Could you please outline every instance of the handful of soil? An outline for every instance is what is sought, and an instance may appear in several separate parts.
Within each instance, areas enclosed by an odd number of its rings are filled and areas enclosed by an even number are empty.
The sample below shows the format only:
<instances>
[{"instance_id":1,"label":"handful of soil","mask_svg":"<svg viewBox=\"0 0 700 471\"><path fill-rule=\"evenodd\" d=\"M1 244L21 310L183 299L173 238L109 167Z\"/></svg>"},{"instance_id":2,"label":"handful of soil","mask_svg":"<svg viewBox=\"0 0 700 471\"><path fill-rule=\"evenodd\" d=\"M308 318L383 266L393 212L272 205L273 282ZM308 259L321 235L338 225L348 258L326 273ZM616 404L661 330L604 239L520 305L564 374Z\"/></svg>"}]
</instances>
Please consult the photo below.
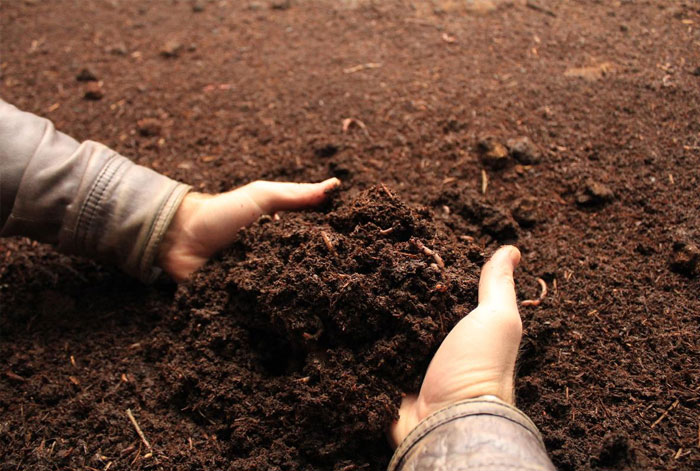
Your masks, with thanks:
<instances>
[{"instance_id":1,"label":"handful of soil","mask_svg":"<svg viewBox=\"0 0 700 471\"><path fill-rule=\"evenodd\" d=\"M171 331L155 339L151 347L163 356L163 373L172 389L161 399L186 412L195 421L209 427L222 445L222 457L235 469L384 469L391 455L384 433L396 416L403 392L417 391L432 355L454 324L476 306L478 269L483 257L478 246L457 240L438 222L432 221L428 209L411 209L382 186L365 191L348 203L337 197L324 212L287 213L279 222L266 217L241 233L237 242L196 274L190 284L181 288L172 314Z\"/></svg>"}]
</instances>

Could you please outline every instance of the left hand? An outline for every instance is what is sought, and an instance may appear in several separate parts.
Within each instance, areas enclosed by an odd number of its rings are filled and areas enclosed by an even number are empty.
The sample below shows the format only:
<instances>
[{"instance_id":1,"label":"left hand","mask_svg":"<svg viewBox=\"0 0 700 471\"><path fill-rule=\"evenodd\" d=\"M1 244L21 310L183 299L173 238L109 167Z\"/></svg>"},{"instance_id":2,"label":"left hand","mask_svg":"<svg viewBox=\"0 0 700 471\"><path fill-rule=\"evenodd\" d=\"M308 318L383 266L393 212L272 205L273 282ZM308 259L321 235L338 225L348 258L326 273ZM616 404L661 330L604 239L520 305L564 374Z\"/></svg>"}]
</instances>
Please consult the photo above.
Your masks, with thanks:
<instances>
[{"instance_id":1,"label":"left hand","mask_svg":"<svg viewBox=\"0 0 700 471\"><path fill-rule=\"evenodd\" d=\"M231 243L239 230L257 220L261 215L286 210L296 210L316 206L325 200L328 192L341 184L337 178L332 178L316 184L302 183L286 183L263 181L256 181L231 191L215 195L191 192L185 196L161 242L156 263L176 281L182 281L199 268L214 254Z\"/></svg>"}]
</instances>

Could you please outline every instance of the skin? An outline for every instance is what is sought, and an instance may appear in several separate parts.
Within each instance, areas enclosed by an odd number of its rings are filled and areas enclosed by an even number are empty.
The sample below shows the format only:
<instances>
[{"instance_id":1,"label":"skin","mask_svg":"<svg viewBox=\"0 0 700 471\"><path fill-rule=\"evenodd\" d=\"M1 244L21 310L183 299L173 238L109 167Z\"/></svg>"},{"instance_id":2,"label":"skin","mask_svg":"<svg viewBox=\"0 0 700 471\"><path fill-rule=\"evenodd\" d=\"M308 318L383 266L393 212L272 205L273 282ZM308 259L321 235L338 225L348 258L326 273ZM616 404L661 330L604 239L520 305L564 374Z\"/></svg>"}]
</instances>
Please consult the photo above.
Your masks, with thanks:
<instances>
[{"instance_id":1,"label":"skin","mask_svg":"<svg viewBox=\"0 0 700 471\"><path fill-rule=\"evenodd\" d=\"M456 402L487 395L495 396L510 404L514 403L513 384L515 363L522 334L522 325L517 305L513 273L520 260L520 252L513 246L504 246L497 251L482 269L479 285L479 306L459 322L447 336L431 361L419 393L406 396L402 402L398 419L389 430L390 440L395 447L424 419L433 413ZM157 262L175 281L182 281L199 268L215 253L230 244L239 230L258 219L261 215L316 206L325 200L329 191L340 185L340 180L333 178L316 184L257 181L225 193L214 195L191 192L184 199L162 241Z\"/></svg>"},{"instance_id":2,"label":"skin","mask_svg":"<svg viewBox=\"0 0 700 471\"><path fill-rule=\"evenodd\" d=\"M397 446L418 423L433 413L454 403L486 395L492 395L510 404L514 404L513 383L515 364L522 333L522 325L517 305L513 273L520 259L520 253L516 247L504 246L499 249L483 267L479 284L479 303L477 308L459 322L447 336L431 361L419 393L405 397L400 407L399 418L391 427L389 435L393 446Z\"/></svg>"},{"instance_id":3,"label":"skin","mask_svg":"<svg viewBox=\"0 0 700 471\"><path fill-rule=\"evenodd\" d=\"M185 196L161 242L156 263L176 281L181 282L203 265L211 256L231 243L239 230L255 221L264 214L273 214L280 211L304 209L319 205L326 199L328 192L340 185L340 180L332 178L319 183L296 183L256 181L228 192L215 195L191 192Z\"/></svg>"}]
</instances>

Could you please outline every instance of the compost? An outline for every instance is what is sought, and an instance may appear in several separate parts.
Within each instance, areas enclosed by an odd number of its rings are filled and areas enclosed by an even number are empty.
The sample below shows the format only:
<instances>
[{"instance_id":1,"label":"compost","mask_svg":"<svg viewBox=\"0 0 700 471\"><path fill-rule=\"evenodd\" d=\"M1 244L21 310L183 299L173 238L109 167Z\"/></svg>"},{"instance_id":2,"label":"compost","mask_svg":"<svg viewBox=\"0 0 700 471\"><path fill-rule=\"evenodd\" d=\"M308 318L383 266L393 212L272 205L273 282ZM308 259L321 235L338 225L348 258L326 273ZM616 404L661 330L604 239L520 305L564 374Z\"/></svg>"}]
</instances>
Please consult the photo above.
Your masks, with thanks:
<instances>
[{"instance_id":1,"label":"compost","mask_svg":"<svg viewBox=\"0 0 700 471\"><path fill-rule=\"evenodd\" d=\"M23 0L0 5L1 97L21 108L50 118L58 128L77 138L98 140L140 163L206 192L224 191L253 180L318 181L336 175L344 184L323 208L262 218L181 287L163 278L148 287L96 262L58 254L49 246L18 238L0 240L0 469L162 470L233 469L381 470L392 456L384 435L403 394L417 389L431 356L450 327L474 307L480 265L502 243L515 243L524 255L515 277L519 300L538 299L543 281L549 289L541 303L521 305L524 333L516 380L516 402L540 428L553 463L561 470L700 469L700 331L700 120L700 12L692 2L425 1L166 1L42 2ZM420 247L439 253L444 267Z\"/></svg>"}]
</instances>

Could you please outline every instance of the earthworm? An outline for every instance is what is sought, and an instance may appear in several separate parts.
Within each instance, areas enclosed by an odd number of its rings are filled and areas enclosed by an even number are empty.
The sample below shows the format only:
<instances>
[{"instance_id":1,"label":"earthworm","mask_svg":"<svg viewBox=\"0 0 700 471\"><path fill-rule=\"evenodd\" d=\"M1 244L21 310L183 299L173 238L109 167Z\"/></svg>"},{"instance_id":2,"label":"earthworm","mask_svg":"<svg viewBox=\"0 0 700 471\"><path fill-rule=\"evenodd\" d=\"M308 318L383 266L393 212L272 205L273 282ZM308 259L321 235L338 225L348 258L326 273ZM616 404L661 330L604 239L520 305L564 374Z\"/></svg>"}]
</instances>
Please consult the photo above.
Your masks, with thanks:
<instances>
[{"instance_id":1,"label":"earthworm","mask_svg":"<svg viewBox=\"0 0 700 471\"><path fill-rule=\"evenodd\" d=\"M537 282L541 285L541 293L537 299L531 299L522 301L521 304L523 306L539 306L546 296L548 291L546 282L541 278L537 278Z\"/></svg>"}]
</instances>

